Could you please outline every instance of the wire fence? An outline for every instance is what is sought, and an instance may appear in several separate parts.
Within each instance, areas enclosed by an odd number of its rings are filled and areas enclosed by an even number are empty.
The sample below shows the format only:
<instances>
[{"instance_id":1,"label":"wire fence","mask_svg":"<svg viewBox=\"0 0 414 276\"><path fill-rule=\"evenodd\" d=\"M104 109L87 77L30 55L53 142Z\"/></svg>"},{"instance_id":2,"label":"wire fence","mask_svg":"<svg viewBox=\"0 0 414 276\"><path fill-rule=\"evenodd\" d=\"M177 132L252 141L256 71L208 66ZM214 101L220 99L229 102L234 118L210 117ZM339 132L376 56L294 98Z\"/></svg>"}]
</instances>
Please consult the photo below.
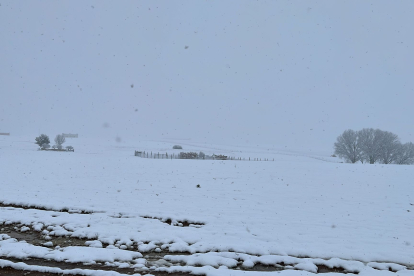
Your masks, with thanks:
<instances>
[{"instance_id":1,"label":"wire fence","mask_svg":"<svg viewBox=\"0 0 414 276\"><path fill-rule=\"evenodd\" d=\"M249 157L247 158L227 156L221 154L217 155L215 154L211 155L203 154L204 153L189 152L171 153L170 154L166 153L140 151L135 151L134 155L138 157L144 158L155 159L180 159L203 160L224 160L247 161L274 161L274 157L272 160L267 158L253 158Z\"/></svg>"}]
</instances>

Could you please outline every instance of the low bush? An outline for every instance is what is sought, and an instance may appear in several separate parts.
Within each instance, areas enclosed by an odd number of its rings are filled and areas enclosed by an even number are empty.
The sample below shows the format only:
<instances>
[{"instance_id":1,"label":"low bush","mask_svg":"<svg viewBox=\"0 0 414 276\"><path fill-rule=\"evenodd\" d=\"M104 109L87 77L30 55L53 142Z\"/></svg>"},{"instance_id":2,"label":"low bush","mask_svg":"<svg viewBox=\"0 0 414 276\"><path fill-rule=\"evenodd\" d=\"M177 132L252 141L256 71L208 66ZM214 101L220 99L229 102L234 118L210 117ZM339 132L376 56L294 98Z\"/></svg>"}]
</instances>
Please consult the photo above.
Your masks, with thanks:
<instances>
[{"instance_id":1,"label":"low bush","mask_svg":"<svg viewBox=\"0 0 414 276\"><path fill-rule=\"evenodd\" d=\"M196 152L190 152L186 153L184 152L180 152L179 158L182 159L197 159L198 156Z\"/></svg>"},{"instance_id":2,"label":"low bush","mask_svg":"<svg viewBox=\"0 0 414 276\"><path fill-rule=\"evenodd\" d=\"M41 149L45 150L43 149L49 149L50 148L50 144L45 143L45 145L44 143L41 147Z\"/></svg>"}]
</instances>

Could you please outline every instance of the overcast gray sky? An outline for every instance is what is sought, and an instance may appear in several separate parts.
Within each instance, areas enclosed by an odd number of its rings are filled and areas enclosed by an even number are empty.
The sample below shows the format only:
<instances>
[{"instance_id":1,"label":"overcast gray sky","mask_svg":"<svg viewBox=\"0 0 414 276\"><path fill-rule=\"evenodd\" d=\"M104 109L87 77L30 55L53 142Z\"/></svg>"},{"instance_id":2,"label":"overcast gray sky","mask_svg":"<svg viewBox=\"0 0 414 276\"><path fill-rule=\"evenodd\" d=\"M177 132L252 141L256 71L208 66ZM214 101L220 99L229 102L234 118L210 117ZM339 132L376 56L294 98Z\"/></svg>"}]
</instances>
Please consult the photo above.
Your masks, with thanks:
<instances>
[{"instance_id":1,"label":"overcast gray sky","mask_svg":"<svg viewBox=\"0 0 414 276\"><path fill-rule=\"evenodd\" d=\"M14 135L46 133L53 137L62 132L79 133L82 137L95 136L149 139L178 138L227 143L264 143L293 148L295 144L331 150L336 137L346 129L377 128L394 132L400 136L403 142L414 141L414 53L414 1L327 1L94 1L0 1L0 132L10 132Z\"/></svg>"}]
</instances>

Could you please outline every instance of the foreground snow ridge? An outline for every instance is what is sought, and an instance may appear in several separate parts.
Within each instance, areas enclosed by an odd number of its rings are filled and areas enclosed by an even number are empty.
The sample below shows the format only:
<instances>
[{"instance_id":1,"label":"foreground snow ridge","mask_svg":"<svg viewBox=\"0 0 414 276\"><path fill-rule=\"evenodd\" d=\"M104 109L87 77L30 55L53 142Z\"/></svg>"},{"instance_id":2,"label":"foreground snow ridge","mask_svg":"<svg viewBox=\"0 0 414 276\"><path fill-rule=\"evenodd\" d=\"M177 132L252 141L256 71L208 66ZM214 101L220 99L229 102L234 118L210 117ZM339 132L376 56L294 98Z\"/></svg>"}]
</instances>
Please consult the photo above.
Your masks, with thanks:
<instances>
[{"instance_id":1,"label":"foreground snow ridge","mask_svg":"<svg viewBox=\"0 0 414 276\"><path fill-rule=\"evenodd\" d=\"M147 241L135 240L135 237L119 239L98 224L115 225L119 219L136 219L136 217L99 213L84 214L12 207L0 207L0 230L9 232L9 234L0 234L0 255L7 259L13 258L22 260L35 259L51 261L68 263L90 265L99 265L116 269L129 269L128 273L187 273L211 275L230 275L234 273L260 274L258 266L269 273L285 274L289 271L318 273L323 271L360 274L380 272L401 273L409 275L414 275L411 267L395 263L353 261L336 258L325 259L275 255L262 255L258 256L244 253L230 252L216 252L194 253L192 247L183 240L178 241ZM24 263L16 263L4 260L0 266L34 271L69 274L92 275L119 275L119 272L113 272L85 269L65 269L50 268L43 266L31 266ZM171 220L168 225L160 219L137 217L141 220L149 220L163 227L170 227L174 225ZM61 238L71 241L78 240L80 246L62 246ZM37 242L32 238L28 242L23 238L36 235ZM122 228L119 224L114 230ZM12 236L20 237L20 241Z\"/></svg>"},{"instance_id":2,"label":"foreground snow ridge","mask_svg":"<svg viewBox=\"0 0 414 276\"><path fill-rule=\"evenodd\" d=\"M412 166L375 166L337 163L328 156L279 153L275 150L257 150L254 155L276 160L272 162L161 160L136 158L130 154L137 148L155 152L164 152L172 147L169 143L143 142L137 147L74 145L78 149L76 153L67 155L51 152L38 152L21 143L4 143L0 140L0 167L5 168L0 179L0 258L2 267L70 274L93 275L144 274L163 275L167 273L208 275L309 274L326 272L335 273L413 275L414 263L414 197L414 187L411 182L414 171ZM208 154L220 152L231 155L252 155L253 148L225 148L212 144L210 153L207 145L203 145L202 151ZM189 150L197 152L202 149L195 144Z\"/></svg>"},{"instance_id":3,"label":"foreground snow ridge","mask_svg":"<svg viewBox=\"0 0 414 276\"><path fill-rule=\"evenodd\" d=\"M24 260L32 258L58 262L75 263L82 263L86 265L100 264L107 266L121 268L131 268L134 272L163 271L171 273L180 272L188 272L196 274L215 275L224 275L232 269L232 273L241 272L245 270L251 270L258 264L265 265L267 269L284 273L288 270L317 273L326 268L342 273L369 274L377 271L399 273L406 275L414 275L414 270L407 270L406 266L390 263L381 263L373 262L365 263L357 261L343 260L334 257L328 260L317 258L300 258L288 256L277 256L273 255L255 256L247 254L232 252L217 252L199 253L188 255L166 255L153 263L149 261L140 253L111 247L101 248L70 246L62 249L58 246L54 249L31 245L25 241L19 241L5 234L0 234L0 256ZM82 269L63 270L59 268L50 268L42 266L28 266L24 262L16 263L5 260L0 260L0 266L32 271L88 275L118 275L118 272L112 272L94 271ZM98 241L90 242L86 241L85 245L94 246L99 242L99 247L103 245ZM260 273L256 271L250 271L245 273L253 274Z\"/></svg>"}]
</instances>

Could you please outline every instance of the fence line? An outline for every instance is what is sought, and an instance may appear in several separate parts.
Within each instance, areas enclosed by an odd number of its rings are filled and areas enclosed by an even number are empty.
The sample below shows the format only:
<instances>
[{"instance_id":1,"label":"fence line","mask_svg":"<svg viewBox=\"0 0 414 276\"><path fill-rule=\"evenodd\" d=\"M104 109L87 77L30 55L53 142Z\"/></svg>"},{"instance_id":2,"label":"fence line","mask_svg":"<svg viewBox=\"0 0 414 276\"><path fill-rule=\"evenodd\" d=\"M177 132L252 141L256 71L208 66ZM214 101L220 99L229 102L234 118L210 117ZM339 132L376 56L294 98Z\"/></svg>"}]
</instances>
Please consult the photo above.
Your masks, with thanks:
<instances>
[{"instance_id":1,"label":"fence line","mask_svg":"<svg viewBox=\"0 0 414 276\"><path fill-rule=\"evenodd\" d=\"M190 152L181 152L178 154L172 153L172 154L155 152L135 151L134 155L138 157L144 158L155 159L180 159L203 160L223 160L246 161L274 161L274 158L271 160L267 158L255 158L251 159L249 156L249 158L235 157L220 155L203 155L201 156L196 153Z\"/></svg>"}]
</instances>

